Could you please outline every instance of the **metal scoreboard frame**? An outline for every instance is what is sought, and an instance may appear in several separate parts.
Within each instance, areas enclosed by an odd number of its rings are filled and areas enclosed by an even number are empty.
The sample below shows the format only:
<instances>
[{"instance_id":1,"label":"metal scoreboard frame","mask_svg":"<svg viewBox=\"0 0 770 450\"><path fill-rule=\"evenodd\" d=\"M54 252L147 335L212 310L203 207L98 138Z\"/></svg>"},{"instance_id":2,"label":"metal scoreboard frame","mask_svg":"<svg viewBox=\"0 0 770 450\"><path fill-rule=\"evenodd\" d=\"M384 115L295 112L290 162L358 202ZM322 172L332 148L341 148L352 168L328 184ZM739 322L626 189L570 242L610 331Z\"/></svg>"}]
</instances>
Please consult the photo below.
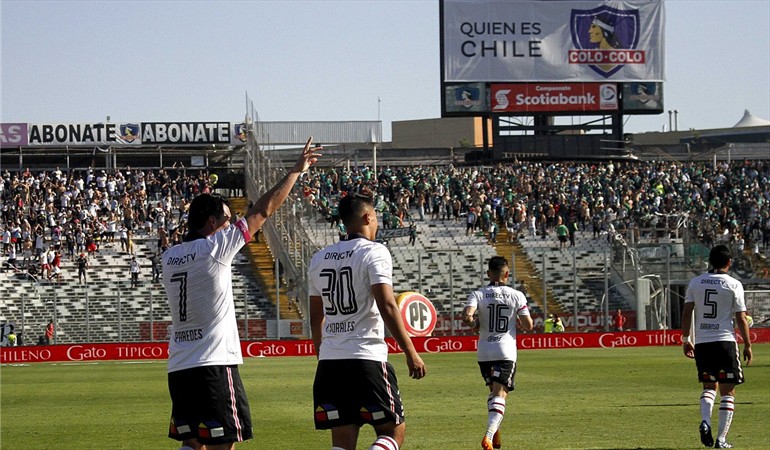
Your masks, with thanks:
<instances>
[{"instance_id":1,"label":"metal scoreboard frame","mask_svg":"<svg viewBox=\"0 0 770 450\"><path fill-rule=\"evenodd\" d=\"M599 131L604 135L602 147L620 150L624 149L623 116L629 114L660 114L664 112L663 83L665 79L665 12L663 0L590 1L586 0L439 0L440 30L440 88L442 117L480 116L492 120L495 148L500 143L514 153L518 144L512 144L507 137L516 134L542 135L571 134L571 139L560 139L558 146L593 146L596 141L581 143L586 132ZM554 119L560 116L580 116L577 124L557 125ZM484 134L485 152L490 138Z\"/></svg>"}]
</instances>

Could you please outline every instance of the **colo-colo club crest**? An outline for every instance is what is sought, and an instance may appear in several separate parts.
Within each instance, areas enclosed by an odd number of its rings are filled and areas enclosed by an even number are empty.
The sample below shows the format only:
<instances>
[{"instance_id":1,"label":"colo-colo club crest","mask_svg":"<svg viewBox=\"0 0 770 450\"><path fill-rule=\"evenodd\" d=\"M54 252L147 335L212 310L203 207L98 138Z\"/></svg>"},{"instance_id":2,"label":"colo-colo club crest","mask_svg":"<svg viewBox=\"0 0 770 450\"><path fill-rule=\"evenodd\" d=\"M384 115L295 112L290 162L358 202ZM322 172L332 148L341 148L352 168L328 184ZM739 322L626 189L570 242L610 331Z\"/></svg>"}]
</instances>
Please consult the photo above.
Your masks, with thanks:
<instances>
[{"instance_id":1,"label":"colo-colo club crest","mask_svg":"<svg viewBox=\"0 0 770 450\"><path fill-rule=\"evenodd\" d=\"M132 123L128 123L124 124L121 124L119 129L120 139L128 143L132 143L139 138L140 128L138 124Z\"/></svg>"},{"instance_id":2,"label":"colo-colo club crest","mask_svg":"<svg viewBox=\"0 0 770 450\"><path fill-rule=\"evenodd\" d=\"M573 44L575 49L568 52L569 64L586 65L605 78L609 78L627 64L645 64L646 54L645 50L637 50L640 34L639 10L621 10L606 6L602 6L591 10L572 10L570 26Z\"/></svg>"}]
</instances>

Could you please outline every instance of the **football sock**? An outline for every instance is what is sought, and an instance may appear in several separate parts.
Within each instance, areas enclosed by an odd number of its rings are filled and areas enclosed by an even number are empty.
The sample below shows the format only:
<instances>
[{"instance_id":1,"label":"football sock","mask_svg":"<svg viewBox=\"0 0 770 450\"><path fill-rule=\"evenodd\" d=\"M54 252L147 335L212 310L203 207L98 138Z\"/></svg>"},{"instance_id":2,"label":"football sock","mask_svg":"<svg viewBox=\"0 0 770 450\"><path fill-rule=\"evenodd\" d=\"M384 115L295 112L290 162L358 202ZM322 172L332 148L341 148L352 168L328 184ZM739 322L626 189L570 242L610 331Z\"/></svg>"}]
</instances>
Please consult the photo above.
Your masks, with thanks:
<instances>
[{"instance_id":1,"label":"football sock","mask_svg":"<svg viewBox=\"0 0 770 450\"><path fill-rule=\"evenodd\" d=\"M399 450L399 447L395 439L391 437L382 435L377 437L377 438L368 450Z\"/></svg>"},{"instance_id":2,"label":"football sock","mask_svg":"<svg viewBox=\"0 0 770 450\"><path fill-rule=\"evenodd\" d=\"M703 421L706 421L709 426L711 425L711 419L712 411L716 395L716 391L711 389L704 389L700 398L700 402L701 416Z\"/></svg>"},{"instance_id":3,"label":"football sock","mask_svg":"<svg viewBox=\"0 0 770 450\"><path fill-rule=\"evenodd\" d=\"M722 396L721 399L719 410L718 440L724 442L728 433L732 420L734 412L734 396Z\"/></svg>"},{"instance_id":4,"label":"football sock","mask_svg":"<svg viewBox=\"0 0 770 450\"><path fill-rule=\"evenodd\" d=\"M494 434L498 429L504 417L506 405L506 400L502 397L489 395L488 404L488 420L486 436L492 439Z\"/></svg>"},{"instance_id":5,"label":"football sock","mask_svg":"<svg viewBox=\"0 0 770 450\"><path fill-rule=\"evenodd\" d=\"M345 450L344 448L338 447L332 447L331 450Z\"/></svg>"}]
</instances>

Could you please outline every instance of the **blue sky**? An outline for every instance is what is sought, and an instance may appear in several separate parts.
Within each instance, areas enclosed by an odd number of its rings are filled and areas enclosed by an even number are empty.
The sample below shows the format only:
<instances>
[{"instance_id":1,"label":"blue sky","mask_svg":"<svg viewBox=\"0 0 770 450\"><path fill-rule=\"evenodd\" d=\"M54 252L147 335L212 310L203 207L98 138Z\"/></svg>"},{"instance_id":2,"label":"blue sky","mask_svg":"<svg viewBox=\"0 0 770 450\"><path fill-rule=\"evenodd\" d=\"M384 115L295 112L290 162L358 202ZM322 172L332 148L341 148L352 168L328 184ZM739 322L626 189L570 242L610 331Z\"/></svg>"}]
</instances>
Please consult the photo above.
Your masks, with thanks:
<instances>
[{"instance_id":1,"label":"blue sky","mask_svg":"<svg viewBox=\"0 0 770 450\"><path fill-rule=\"evenodd\" d=\"M383 120L384 139L389 141L391 121L440 117L439 17L437 0L325 1L166 1L1 1L1 122L100 122L110 115L113 121L238 121L244 117L247 90L262 121L349 120ZM770 0L708 1L666 1L667 79L664 88L667 109L678 109L679 129L731 127L748 108L754 115L770 120ZM625 126L626 132L660 131L668 122L668 115L630 117Z\"/></svg>"}]
</instances>

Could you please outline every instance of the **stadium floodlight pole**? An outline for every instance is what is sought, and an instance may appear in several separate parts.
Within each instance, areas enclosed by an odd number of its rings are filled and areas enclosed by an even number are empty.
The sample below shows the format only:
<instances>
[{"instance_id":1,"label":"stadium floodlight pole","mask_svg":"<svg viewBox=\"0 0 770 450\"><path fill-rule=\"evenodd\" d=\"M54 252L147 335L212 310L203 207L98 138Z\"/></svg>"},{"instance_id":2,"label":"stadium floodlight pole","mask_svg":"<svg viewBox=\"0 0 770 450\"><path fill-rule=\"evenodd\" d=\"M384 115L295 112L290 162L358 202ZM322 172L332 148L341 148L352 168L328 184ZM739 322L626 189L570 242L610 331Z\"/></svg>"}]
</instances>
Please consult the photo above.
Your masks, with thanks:
<instances>
[{"instance_id":1,"label":"stadium floodlight pole","mask_svg":"<svg viewBox=\"0 0 770 450\"><path fill-rule=\"evenodd\" d=\"M541 254L542 260L542 280L543 296L542 300L543 304L544 321L547 316L548 312L547 299L547 282L546 265L546 261L545 254Z\"/></svg>"},{"instance_id":2,"label":"stadium floodlight pole","mask_svg":"<svg viewBox=\"0 0 770 450\"><path fill-rule=\"evenodd\" d=\"M577 277L576 254L574 250L572 252L573 279L572 282L573 298L573 302L574 326L575 332L579 332L578 319L578 309L577 286Z\"/></svg>"},{"instance_id":3,"label":"stadium floodlight pole","mask_svg":"<svg viewBox=\"0 0 770 450\"><path fill-rule=\"evenodd\" d=\"M511 256L510 269L511 283L511 287L516 288L516 278L515 257L515 251L512 250Z\"/></svg>"},{"instance_id":4,"label":"stadium floodlight pole","mask_svg":"<svg viewBox=\"0 0 770 450\"><path fill-rule=\"evenodd\" d=\"M603 245L604 269L604 296L605 300L604 302L605 324L605 331L609 333L610 329L609 296L609 260L608 256L607 247Z\"/></svg>"},{"instance_id":5,"label":"stadium floodlight pole","mask_svg":"<svg viewBox=\"0 0 770 450\"><path fill-rule=\"evenodd\" d=\"M666 312L666 325L667 329L672 329L671 318L671 300L670 302L671 294L671 248L667 246L667 255L666 268L667 272L666 277L666 289L664 297L665 302L666 306L665 308Z\"/></svg>"},{"instance_id":6,"label":"stadium floodlight pole","mask_svg":"<svg viewBox=\"0 0 770 450\"><path fill-rule=\"evenodd\" d=\"M280 316L281 318L280 309L280 268L279 266L280 262L277 256L275 259L275 266L276 288L276 339L280 339L281 335L280 328Z\"/></svg>"},{"instance_id":7,"label":"stadium floodlight pole","mask_svg":"<svg viewBox=\"0 0 770 450\"><path fill-rule=\"evenodd\" d=\"M450 286L450 290L451 320L451 335L455 336L456 332L455 323L455 306L454 293L453 280L454 276L453 261L453 253L449 253L449 271L450 275L449 282Z\"/></svg>"}]
</instances>

